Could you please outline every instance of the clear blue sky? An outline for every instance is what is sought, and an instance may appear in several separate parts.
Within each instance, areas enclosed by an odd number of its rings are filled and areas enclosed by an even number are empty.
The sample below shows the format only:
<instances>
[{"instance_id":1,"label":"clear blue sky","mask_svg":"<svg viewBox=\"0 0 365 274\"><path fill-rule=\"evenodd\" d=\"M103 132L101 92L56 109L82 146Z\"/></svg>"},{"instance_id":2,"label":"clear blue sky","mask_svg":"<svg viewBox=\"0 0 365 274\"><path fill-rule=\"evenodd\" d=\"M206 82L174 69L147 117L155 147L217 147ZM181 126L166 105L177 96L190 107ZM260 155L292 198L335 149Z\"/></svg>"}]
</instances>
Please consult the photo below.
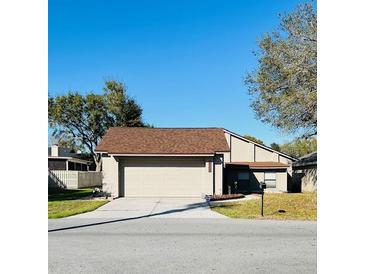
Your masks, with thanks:
<instances>
[{"instance_id":1,"label":"clear blue sky","mask_svg":"<svg viewBox=\"0 0 365 274\"><path fill-rule=\"evenodd\" d=\"M252 53L256 48L256 41L265 32L272 31L278 24L278 13L292 11L300 1L278 0L222 1L166 1L153 0L147 1L68 1L59 1L49 0L49 93L53 95L63 94L70 90L84 92L92 91L101 92L104 80L113 78L124 82L128 89L128 93L136 99L144 109L143 119L157 127L223 127L240 134L251 134L261 139L267 144L274 142L281 143L292 138L258 121L250 107L250 98L243 83L243 75L255 67L256 61Z\"/></svg>"}]
</instances>

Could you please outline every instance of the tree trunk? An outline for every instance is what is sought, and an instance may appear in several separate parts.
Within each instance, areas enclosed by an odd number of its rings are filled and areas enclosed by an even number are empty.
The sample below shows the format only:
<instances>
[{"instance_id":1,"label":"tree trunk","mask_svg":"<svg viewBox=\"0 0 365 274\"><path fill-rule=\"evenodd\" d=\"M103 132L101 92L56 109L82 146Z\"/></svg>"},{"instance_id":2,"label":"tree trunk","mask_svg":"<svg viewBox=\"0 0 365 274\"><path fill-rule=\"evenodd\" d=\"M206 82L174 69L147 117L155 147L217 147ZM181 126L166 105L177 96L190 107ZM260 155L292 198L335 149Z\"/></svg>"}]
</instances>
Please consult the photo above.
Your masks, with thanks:
<instances>
[{"instance_id":1,"label":"tree trunk","mask_svg":"<svg viewBox=\"0 0 365 274\"><path fill-rule=\"evenodd\" d=\"M102 164L100 155L94 154L93 153L93 157L95 162L96 167L96 171L99 172L101 171Z\"/></svg>"},{"instance_id":2,"label":"tree trunk","mask_svg":"<svg viewBox=\"0 0 365 274\"><path fill-rule=\"evenodd\" d=\"M100 158L99 162L95 162L96 166L96 171L99 172L101 171L101 165L102 167L101 160Z\"/></svg>"}]
</instances>

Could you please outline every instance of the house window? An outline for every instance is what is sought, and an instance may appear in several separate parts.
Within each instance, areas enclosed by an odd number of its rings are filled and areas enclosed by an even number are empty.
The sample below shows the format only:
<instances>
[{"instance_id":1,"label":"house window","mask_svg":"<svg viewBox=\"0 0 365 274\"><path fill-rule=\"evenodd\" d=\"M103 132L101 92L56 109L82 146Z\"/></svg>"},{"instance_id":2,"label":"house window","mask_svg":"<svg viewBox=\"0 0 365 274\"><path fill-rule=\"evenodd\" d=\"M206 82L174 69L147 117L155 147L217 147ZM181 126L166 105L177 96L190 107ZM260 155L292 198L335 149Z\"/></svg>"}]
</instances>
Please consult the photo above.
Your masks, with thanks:
<instances>
[{"instance_id":1,"label":"house window","mask_svg":"<svg viewBox=\"0 0 365 274\"><path fill-rule=\"evenodd\" d=\"M264 177L264 178L267 188L276 188L276 173L274 172L265 172Z\"/></svg>"},{"instance_id":2,"label":"house window","mask_svg":"<svg viewBox=\"0 0 365 274\"><path fill-rule=\"evenodd\" d=\"M75 170L75 164L72 162L68 162L68 170Z\"/></svg>"},{"instance_id":3,"label":"house window","mask_svg":"<svg viewBox=\"0 0 365 274\"><path fill-rule=\"evenodd\" d=\"M242 172L238 173L238 180L249 180L249 173L245 172Z\"/></svg>"}]
</instances>

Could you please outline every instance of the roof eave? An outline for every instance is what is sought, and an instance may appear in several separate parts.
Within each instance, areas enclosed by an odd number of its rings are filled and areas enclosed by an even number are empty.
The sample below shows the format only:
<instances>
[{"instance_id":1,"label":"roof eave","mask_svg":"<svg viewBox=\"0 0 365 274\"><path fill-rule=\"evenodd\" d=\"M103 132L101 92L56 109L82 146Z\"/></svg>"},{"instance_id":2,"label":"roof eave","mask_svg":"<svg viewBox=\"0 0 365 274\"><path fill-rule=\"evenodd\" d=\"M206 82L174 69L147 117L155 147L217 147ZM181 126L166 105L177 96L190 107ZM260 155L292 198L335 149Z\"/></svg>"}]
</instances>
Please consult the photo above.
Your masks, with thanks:
<instances>
[{"instance_id":1,"label":"roof eave","mask_svg":"<svg viewBox=\"0 0 365 274\"><path fill-rule=\"evenodd\" d=\"M293 163L293 167L299 167L308 166L312 166L317 165L317 161L311 161L313 162L299 163Z\"/></svg>"},{"instance_id":2,"label":"roof eave","mask_svg":"<svg viewBox=\"0 0 365 274\"><path fill-rule=\"evenodd\" d=\"M199 157L214 156L214 153L121 153L111 152L107 154L113 156L122 156L129 157L127 156L140 157L185 157Z\"/></svg>"}]
</instances>

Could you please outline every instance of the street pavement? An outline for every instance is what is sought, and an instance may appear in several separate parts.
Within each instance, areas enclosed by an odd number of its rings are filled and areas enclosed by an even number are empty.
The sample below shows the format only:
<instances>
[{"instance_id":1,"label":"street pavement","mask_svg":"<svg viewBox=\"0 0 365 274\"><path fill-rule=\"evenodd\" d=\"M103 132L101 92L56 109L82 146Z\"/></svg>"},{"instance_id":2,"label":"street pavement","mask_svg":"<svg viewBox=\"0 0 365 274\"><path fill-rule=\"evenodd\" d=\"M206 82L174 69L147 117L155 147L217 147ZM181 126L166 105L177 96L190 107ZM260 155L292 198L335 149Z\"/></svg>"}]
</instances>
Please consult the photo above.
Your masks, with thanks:
<instances>
[{"instance_id":1,"label":"street pavement","mask_svg":"<svg viewBox=\"0 0 365 274\"><path fill-rule=\"evenodd\" d=\"M152 217L136 214L129 215L125 213L124 218L85 218L87 217L49 220L49 273L228 273L316 273L316 222L297 221L249 220L222 218L172 218L160 217L175 213L167 211L167 213Z\"/></svg>"}]
</instances>

